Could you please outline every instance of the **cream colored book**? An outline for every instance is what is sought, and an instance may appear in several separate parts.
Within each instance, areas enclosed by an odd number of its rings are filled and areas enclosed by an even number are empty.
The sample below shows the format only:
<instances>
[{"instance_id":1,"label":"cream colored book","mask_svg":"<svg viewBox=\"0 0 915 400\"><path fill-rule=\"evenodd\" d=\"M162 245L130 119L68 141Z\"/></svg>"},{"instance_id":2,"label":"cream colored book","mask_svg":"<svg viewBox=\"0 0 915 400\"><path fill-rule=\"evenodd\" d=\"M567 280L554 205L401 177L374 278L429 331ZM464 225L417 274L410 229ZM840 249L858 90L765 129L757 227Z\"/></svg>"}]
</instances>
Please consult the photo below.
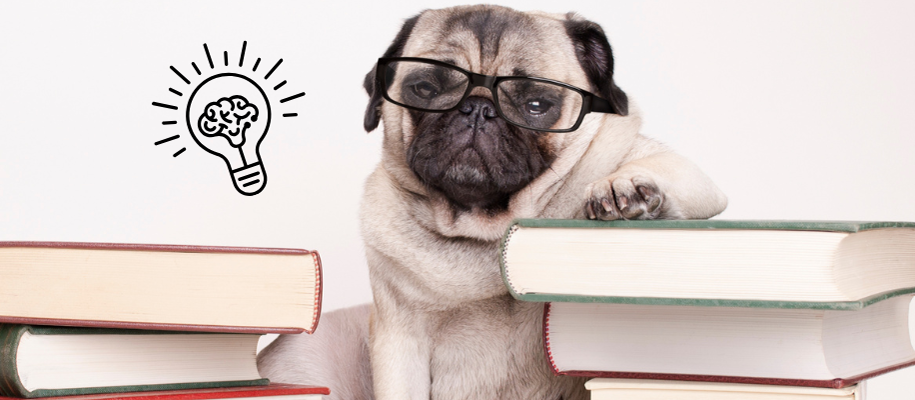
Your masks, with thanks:
<instances>
[{"instance_id":1,"label":"cream colored book","mask_svg":"<svg viewBox=\"0 0 915 400\"><path fill-rule=\"evenodd\" d=\"M256 364L256 348L260 335L250 334L192 333L168 331L80 328L0 324L0 396L28 398L125 392L185 389L196 389L266 385L269 381L260 377Z\"/></svg>"},{"instance_id":2,"label":"cream colored book","mask_svg":"<svg viewBox=\"0 0 915 400\"><path fill-rule=\"evenodd\" d=\"M319 321L321 293L321 263L317 252L294 249L92 243L38 242L0 242L0 322L15 324L248 333L291 333L312 332Z\"/></svg>"},{"instance_id":3,"label":"cream colored book","mask_svg":"<svg viewBox=\"0 0 915 400\"><path fill-rule=\"evenodd\" d=\"M586 387L591 393L591 400L754 400L865 400L865 382L852 386L838 389L769 385L739 384L734 383L623 379L596 378L587 382Z\"/></svg>"},{"instance_id":4,"label":"cream colored book","mask_svg":"<svg viewBox=\"0 0 915 400\"><path fill-rule=\"evenodd\" d=\"M522 301L584 302L785 308L860 309L887 298L915 292L915 222L739 221L729 220L609 221L522 219L515 222L503 239L501 263L504 281L512 294Z\"/></svg>"},{"instance_id":5,"label":"cream colored book","mask_svg":"<svg viewBox=\"0 0 915 400\"><path fill-rule=\"evenodd\" d=\"M857 311L801 309L675 306L624 304L547 303L544 319L544 341L549 363L556 374L597 378L654 379L836 388L847 387L875 376L915 364L912 295L894 297Z\"/></svg>"}]
</instances>

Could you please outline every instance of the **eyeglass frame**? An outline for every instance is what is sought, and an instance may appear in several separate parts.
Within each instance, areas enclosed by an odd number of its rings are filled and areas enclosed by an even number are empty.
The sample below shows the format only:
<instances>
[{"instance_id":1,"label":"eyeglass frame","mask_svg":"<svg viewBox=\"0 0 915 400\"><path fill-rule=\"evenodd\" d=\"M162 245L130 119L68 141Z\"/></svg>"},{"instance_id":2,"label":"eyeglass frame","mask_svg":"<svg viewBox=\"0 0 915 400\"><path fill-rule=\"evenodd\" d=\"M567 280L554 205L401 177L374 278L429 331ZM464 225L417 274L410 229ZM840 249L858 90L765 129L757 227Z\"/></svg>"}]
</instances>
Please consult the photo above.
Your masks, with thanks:
<instances>
[{"instance_id":1,"label":"eyeglass frame","mask_svg":"<svg viewBox=\"0 0 915 400\"><path fill-rule=\"evenodd\" d=\"M384 98L394 104L408 109L425 112L448 112L458 109L467 98L472 90L477 87L482 87L490 90L493 97L493 103L498 116L508 123L526 129L543 132L554 132L559 133L575 131L579 128L586 114L593 112L606 113L614 113L613 108L610 102L590 92L566 83L546 78L523 76L493 76L475 73L446 62L418 57L380 57L376 67L376 86L381 89ZM505 116L500 107L496 88L498 84L504 81L521 79L547 83L563 87L579 93L582 97L582 106L577 119L571 128L564 129L545 129L527 126L512 121ZM449 68L461 73L468 77L468 86L461 98L454 107L443 110L433 110L407 105L392 99L388 94L388 89L385 85L386 81L384 72L390 62L421 62Z\"/></svg>"}]
</instances>

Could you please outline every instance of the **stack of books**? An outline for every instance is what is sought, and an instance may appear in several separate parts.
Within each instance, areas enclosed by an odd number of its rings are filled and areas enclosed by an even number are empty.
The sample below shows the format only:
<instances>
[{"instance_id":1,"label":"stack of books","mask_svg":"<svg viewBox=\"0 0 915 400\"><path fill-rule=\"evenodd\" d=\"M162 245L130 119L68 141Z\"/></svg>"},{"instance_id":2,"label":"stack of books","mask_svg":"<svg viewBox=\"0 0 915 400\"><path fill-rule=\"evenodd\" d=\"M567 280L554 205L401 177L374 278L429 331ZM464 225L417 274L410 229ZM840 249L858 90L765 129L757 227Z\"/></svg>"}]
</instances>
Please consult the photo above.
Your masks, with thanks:
<instances>
[{"instance_id":1,"label":"stack of books","mask_svg":"<svg viewBox=\"0 0 915 400\"><path fill-rule=\"evenodd\" d=\"M544 340L550 364L556 374L596 378L588 383L593 399L856 399L864 399L864 382L871 377L915 364L915 353L910 327L912 299L915 294L915 223L883 222L727 221L615 221L519 220L508 230L502 245L503 280L517 299L544 302Z\"/></svg>"},{"instance_id":2,"label":"stack of books","mask_svg":"<svg viewBox=\"0 0 915 400\"><path fill-rule=\"evenodd\" d=\"M257 340L265 333L311 333L317 326L321 309L321 263L317 252L295 249L285 249L44 242L0 242L0 398L54 398L63 396L75 400L98 400L117 399L196 400L246 398L318 399L330 392L326 387L280 384L260 378L256 365Z\"/></svg>"}]
</instances>

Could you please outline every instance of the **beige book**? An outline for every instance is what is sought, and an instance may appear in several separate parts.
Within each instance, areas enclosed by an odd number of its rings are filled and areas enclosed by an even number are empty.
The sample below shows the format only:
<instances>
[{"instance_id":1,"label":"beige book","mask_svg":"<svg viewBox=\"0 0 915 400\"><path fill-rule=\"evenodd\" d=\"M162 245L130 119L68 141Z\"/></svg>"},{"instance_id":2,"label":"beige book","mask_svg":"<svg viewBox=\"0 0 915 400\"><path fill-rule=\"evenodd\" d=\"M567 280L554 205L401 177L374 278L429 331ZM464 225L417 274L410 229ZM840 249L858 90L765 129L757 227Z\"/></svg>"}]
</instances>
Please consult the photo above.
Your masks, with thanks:
<instances>
[{"instance_id":1,"label":"beige book","mask_svg":"<svg viewBox=\"0 0 915 400\"><path fill-rule=\"evenodd\" d=\"M0 323L195 331L259 333L289 333L312 332L319 320L321 293L321 264L317 252L295 249L247 248L231 247L43 242L0 242Z\"/></svg>"},{"instance_id":2,"label":"beige book","mask_svg":"<svg viewBox=\"0 0 915 400\"><path fill-rule=\"evenodd\" d=\"M549 303L544 316L544 341L550 364L557 374L589 377L750 383L755 384L803 386L833 388L848 386L877 375L915 364L912 333L915 329L915 311L912 294L891 298L857 311L763 308L716 307L619 304Z\"/></svg>"},{"instance_id":3,"label":"beige book","mask_svg":"<svg viewBox=\"0 0 915 400\"><path fill-rule=\"evenodd\" d=\"M504 238L502 257L503 277L510 291L516 298L527 301L586 302L755 307L858 309L890 297L915 292L915 223L899 222L736 221L722 220L640 221L523 220L516 220Z\"/></svg>"}]
</instances>

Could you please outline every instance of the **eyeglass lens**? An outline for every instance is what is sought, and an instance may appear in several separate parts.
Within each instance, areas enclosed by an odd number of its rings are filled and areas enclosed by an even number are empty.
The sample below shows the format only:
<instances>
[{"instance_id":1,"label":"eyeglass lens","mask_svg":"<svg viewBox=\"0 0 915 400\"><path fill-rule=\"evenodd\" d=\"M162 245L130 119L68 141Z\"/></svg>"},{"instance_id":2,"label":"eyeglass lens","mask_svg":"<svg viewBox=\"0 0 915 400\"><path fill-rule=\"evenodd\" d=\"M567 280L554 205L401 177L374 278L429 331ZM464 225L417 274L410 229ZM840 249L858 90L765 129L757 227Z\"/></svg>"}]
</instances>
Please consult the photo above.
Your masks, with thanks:
<instances>
[{"instance_id":1,"label":"eyeglass lens","mask_svg":"<svg viewBox=\"0 0 915 400\"><path fill-rule=\"evenodd\" d=\"M515 124L535 129L549 130L554 129L558 130L572 128L581 114L583 98L579 92L563 86L522 77L500 80L495 89L494 101L500 110L503 118ZM469 85L469 77L461 71L449 67L417 61L392 61L387 64L383 72L385 89L389 98L399 104L427 111L444 111L456 107L463 97Z\"/></svg>"}]
</instances>

